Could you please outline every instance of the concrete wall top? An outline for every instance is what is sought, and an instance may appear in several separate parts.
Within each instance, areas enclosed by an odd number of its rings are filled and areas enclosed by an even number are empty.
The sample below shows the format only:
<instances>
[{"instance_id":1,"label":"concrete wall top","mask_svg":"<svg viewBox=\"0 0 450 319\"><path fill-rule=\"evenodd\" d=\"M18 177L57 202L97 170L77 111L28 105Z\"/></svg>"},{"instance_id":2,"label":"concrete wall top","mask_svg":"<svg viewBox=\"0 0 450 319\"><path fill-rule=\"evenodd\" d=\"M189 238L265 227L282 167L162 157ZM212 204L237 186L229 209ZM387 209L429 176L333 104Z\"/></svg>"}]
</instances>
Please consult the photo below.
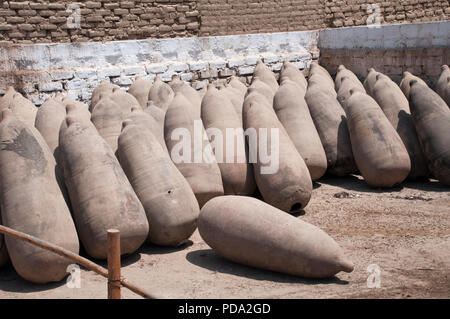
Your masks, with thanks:
<instances>
[{"instance_id":1,"label":"concrete wall top","mask_svg":"<svg viewBox=\"0 0 450 319\"><path fill-rule=\"evenodd\" d=\"M267 34L255 34L209 37L133 40L106 42L63 43L45 44L4 44L0 46L0 69L3 73L18 70L36 70L90 68L100 68L112 65L130 65L144 63L181 62L185 63L201 61L227 60L235 57L252 56L260 56L266 53L281 52L306 52L317 49L318 31L302 31L298 32L271 33Z\"/></svg>"},{"instance_id":2,"label":"concrete wall top","mask_svg":"<svg viewBox=\"0 0 450 319\"><path fill-rule=\"evenodd\" d=\"M318 58L317 41L319 31L299 31L295 32L204 37L134 40L103 42L36 44L0 44L0 95L10 86L21 92L35 104L40 105L49 97L58 92L63 92L71 98L89 102L93 89L102 81L106 79L126 89L132 84L136 77L142 77L152 83L157 75L162 81L170 81L174 75L178 75L183 81L191 82L193 88L200 89L212 81L219 85L231 76L238 76L243 83L249 81L257 62L260 57L274 72L278 72L285 60L292 62L300 69L307 69L312 60Z\"/></svg>"},{"instance_id":3,"label":"concrete wall top","mask_svg":"<svg viewBox=\"0 0 450 319\"><path fill-rule=\"evenodd\" d=\"M319 36L319 49L381 49L390 50L416 48L445 47L450 47L450 21L443 21L441 22L420 23L408 24L398 24L375 26L361 26L348 28L330 29L321 30Z\"/></svg>"}]
</instances>

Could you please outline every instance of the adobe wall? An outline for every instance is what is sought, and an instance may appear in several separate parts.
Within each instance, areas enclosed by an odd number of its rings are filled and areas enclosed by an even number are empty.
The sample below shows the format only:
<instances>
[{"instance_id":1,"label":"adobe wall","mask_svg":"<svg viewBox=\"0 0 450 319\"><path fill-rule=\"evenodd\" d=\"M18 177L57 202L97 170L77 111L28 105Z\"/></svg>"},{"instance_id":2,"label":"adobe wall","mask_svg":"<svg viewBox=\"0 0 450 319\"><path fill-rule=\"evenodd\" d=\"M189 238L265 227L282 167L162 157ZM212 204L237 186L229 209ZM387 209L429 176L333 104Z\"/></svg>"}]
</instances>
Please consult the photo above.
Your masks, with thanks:
<instances>
[{"instance_id":1,"label":"adobe wall","mask_svg":"<svg viewBox=\"0 0 450 319\"><path fill-rule=\"evenodd\" d=\"M0 1L0 40L18 43L46 43L127 40L153 38L163 38L285 32L364 25L373 21L378 21L383 24L438 21L450 20L450 6L448 0L413 0L391 1L357 0L214 0L143 0L57 1L35 0L29 1L17 0L15 1ZM78 16L80 24L74 23Z\"/></svg>"}]
</instances>

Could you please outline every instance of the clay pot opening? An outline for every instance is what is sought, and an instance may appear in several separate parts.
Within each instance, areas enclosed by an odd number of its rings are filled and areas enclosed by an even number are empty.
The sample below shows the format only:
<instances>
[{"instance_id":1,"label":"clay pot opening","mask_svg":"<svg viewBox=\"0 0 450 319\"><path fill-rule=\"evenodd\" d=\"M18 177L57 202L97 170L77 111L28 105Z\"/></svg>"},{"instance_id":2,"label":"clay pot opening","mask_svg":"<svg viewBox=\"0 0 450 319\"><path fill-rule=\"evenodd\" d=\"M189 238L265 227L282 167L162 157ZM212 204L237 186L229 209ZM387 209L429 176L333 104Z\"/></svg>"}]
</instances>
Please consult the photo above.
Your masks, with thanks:
<instances>
[{"instance_id":1,"label":"clay pot opening","mask_svg":"<svg viewBox=\"0 0 450 319\"><path fill-rule=\"evenodd\" d=\"M290 212L297 212L301 210L302 208L302 204L300 203L296 203L291 207Z\"/></svg>"}]
</instances>

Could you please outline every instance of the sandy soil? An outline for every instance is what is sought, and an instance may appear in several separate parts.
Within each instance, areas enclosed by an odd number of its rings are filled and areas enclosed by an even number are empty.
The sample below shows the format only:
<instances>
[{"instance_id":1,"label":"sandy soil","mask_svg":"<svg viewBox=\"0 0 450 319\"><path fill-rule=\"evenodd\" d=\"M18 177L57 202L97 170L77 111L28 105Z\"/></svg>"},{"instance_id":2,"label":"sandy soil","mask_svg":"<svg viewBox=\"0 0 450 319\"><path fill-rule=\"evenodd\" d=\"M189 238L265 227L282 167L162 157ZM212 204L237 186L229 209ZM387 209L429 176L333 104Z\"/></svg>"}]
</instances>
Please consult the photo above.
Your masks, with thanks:
<instances>
[{"instance_id":1,"label":"sandy soil","mask_svg":"<svg viewBox=\"0 0 450 319\"><path fill-rule=\"evenodd\" d=\"M192 237L190 242L182 248L174 249L146 246L137 253L122 259L122 275L131 282L161 297L176 298L450 298L450 189L435 181L425 182L410 182L388 191L370 189L358 176L344 178L325 178L316 183L312 200L304 212L297 217L314 224L326 231L342 246L348 256L355 264L355 271L349 274L341 273L328 280L309 280L251 268L230 262L217 255L204 243L197 231ZM81 289L70 289L63 283L44 285L35 285L22 280L10 266L0 270L0 298L107 298L106 279L84 269L81 273ZM367 267L376 263L381 269L381 288L367 288L368 275ZM126 289L122 289L122 298L140 298Z\"/></svg>"}]
</instances>

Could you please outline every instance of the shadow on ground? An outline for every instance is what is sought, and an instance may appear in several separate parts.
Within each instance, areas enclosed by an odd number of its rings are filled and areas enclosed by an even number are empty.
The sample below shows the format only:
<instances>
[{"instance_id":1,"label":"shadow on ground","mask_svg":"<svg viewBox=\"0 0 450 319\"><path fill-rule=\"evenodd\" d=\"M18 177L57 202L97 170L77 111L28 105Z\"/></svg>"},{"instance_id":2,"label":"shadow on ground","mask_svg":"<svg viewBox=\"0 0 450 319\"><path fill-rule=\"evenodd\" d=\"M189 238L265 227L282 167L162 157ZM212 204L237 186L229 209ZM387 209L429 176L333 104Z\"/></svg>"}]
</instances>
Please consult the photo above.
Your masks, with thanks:
<instances>
[{"instance_id":1,"label":"shadow on ground","mask_svg":"<svg viewBox=\"0 0 450 319\"><path fill-rule=\"evenodd\" d=\"M372 188L366 183L362 177L354 175L350 175L342 177L339 177L328 175L323 176L318 182L322 184L325 184L333 186L340 187L347 190L352 191L371 193L391 193L400 192L403 188L403 184L390 188Z\"/></svg>"},{"instance_id":2,"label":"shadow on ground","mask_svg":"<svg viewBox=\"0 0 450 319\"><path fill-rule=\"evenodd\" d=\"M126 267L132 265L137 262L141 259L141 255L137 252L134 252L136 253L121 256L121 267ZM88 256L82 256L105 268L107 268L107 260L101 260L93 259ZM80 268L88 270L87 269L83 267Z\"/></svg>"},{"instance_id":3,"label":"shadow on ground","mask_svg":"<svg viewBox=\"0 0 450 319\"><path fill-rule=\"evenodd\" d=\"M288 213L295 217L297 217L304 216L306 213L306 211L302 209L303 210L299 210L292 212Z\"/></svg>"},{"instance_id":4,"label":"shadow on ground","mask_svg":"<svg viewBox=\"0 0 450 319\"><path fill-rule=\"evenodd\" d=\"M328 279L307 279L289 275L250 267L232 262L220 256L211 249L204 249L190 252L186 255L186 259L191 263L200 267L216 272L244 277L255 280L271 281L279 283L291 283L311 285L326 284L331 284L346 285L350 282L341 280L335 276Z\"/></svg>"},{"instance_id":5,"label":"shadow on ground","mask_svg":"<svg viewBox=\"0 0 450 319\"><path fill-rule=\"evenodd\" d=\"M422 191L437 192L448 192L450 191L450 187L443 184L436 180L428 180L422 181L424 180L420 181L408 181L404 183L405 187Z\"/></svg>"},{"instance_id":6,"label":"shadow on ground","mask_svg":"<svg viewBox=\"0 0 450 319\"><path fill-rule=\"evenodd\" d=\"M129 255L125 255L121 257L121 266L126 267L138 262L141 260L141 254L148 255L164 255L174 253L185 249L193 245L193 241L189 240L185 243L177 247L158 246L153 244L145 243L134 253ZM90 259L102 267L107 268L107 260L93 260L87 256L83 257Z\"/></svg>"},{"instance_id":7,"label":"shadow on ground","mask_svg":"<svg viewBox=\"0 0 450 319\"><path fill-rule=\"evenodd\" d=\"M55 289L66 284L66 277L61 280L60 282L44 284L36 284L23 279L14 269L11 263L8 264L0 269L0 290L9 292L26 293L38 292ZM121 258L121 266L126 267L135 263L141 259L141 255L137 252L132 254L123 256ZM85 258L106 269L107 269L107 261L94 259L86 255L85 251L81 250L79 255ZM80 266L81 269L88 270L86 267Z\"/></svg>"},{"instance_id":8,"label":"shadow on ground","mask_svg":"<svg viewBox=\"0 0 450 319\"><path fill-rule=\"evenodd\" d=\"M66 284L66 278L59 282L44 284L38 284L32 283L20 277L14 269L11 264L8 265L0 269L0 290L5 292L28 293L39 292L54 289Z\"/></svg>"},{"instance_id":9,"label":"shadow on ground","mask_svg":"<svg viewBox=\"0 0 450 319\"><path fill-rule=\"evenodd\" d=\"M356 175L350 175L342 177L338 177L330 175L326 175L317 182L323 184L327 184L332 186L341 187L348 190L353 191L363 192L370 193L391 193L400 192L404 187L418 190L422 191L439 192L448 192L450 188L436 180L430 179L423 179L415 181L410 181L406 180L401 184L391 188L373 188L368 185L364 180L362 176Z\"/></svg>"},{"instance_id":10,"label":"shadow on ground","mask_svg":"<svg viewBox=\"0 0 450 319\"><path fill-rule=\"evenodd\" d=\"M181 251L193 245L193 242L189 239L186 243L177 247L170 247L160 246L149 244L145 244L140 248L138 252L142 254L157 255L161 255L170 254L176 252Z\"/></svg>"}]
</instances>

